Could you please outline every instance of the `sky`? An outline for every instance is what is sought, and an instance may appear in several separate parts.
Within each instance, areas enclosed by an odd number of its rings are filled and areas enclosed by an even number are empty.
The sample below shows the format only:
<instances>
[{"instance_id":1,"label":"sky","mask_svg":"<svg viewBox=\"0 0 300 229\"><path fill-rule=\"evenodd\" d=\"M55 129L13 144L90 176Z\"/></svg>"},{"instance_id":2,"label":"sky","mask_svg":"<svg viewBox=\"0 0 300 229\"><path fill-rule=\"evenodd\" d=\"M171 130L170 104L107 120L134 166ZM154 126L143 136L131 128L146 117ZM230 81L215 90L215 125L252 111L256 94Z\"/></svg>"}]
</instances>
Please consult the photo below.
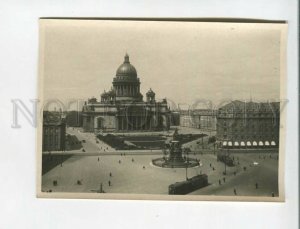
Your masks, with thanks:
<instances>
[{"instance_id":1,"label":"sky","mask_svg":"<svg viewBox=\"0 0 300 229\"><path fill-rule=\"evenodd\" d=\"M194 104L198 101L210 101L215 104L225 100L252 100L256 101L279 100L280 96L280 56L281 34L280 25L270 24L220 23L188 22L112 21L88 20L48 20L44 25L41 37L41 50L43 89L44 100L56 99L65 102L71 99L86 99L94 96L99 99L102 92L110 89L118 67L123 63L125 52L129 54L131 64L135 66L141 82L141 92L144 96L150 87L156 94L157 99L166 98L176 104Z\"/></svg>"}]
</instances>

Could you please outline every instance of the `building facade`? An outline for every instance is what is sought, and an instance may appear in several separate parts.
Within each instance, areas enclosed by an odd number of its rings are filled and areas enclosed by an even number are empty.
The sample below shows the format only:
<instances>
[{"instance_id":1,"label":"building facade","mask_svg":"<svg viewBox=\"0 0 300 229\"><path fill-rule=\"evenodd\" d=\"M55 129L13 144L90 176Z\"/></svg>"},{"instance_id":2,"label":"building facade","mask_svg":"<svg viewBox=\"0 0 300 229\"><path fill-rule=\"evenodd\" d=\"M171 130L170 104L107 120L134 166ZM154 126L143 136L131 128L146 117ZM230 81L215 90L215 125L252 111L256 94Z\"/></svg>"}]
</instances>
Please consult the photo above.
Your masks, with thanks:
<instances>
[{"instance_id":1,"label":"building facade","mask_svg":"<svg viewBox=\"0 0 300 229\"><path fill-rule=\"evenodd\" d=\"M66 125L69 127L81 127L82 125L82 114L80 110L80 112L76 111L70 111L66 112Z\"/></svg>"},{"instance_id":2,"label":"building facade","mask_svg":"<svg viewBox=\"0 0 300 229\"><path fill-rule=\"evenodd\" d=\"M180 112L178 111L171 111L170 118L170 125L173 126L180 126Z\"/></svg>"},{"instance_id":3,"label":"building facade","mask_svg":"<svg viewBox=\"0 0 300 229\"><path fill-rule=\"evenodd\" d=\"M66 142L66 126L65 121L58 112L49 112L45 111L43 115L43 143L42 150L45 151L63 151L65 150Z\"/></svg>"},{"instance_id":4,"label":"building facade","mask_svg":"<svg viewBox=\"0 0 300 229\"><path fill-rule=\"evenodd\" d=\"M180 126L192 128L196 128L206 130L210 130L215 131L216 129L216 122L217 124L216 115L216 111L211 109L195 109L193 110L181 110L180 113Z\"/></svg>"},{"instance_id":5,"label":"building facade","mask_svg":"<svg viewBox=\"0 0 300 229\"><path fill-rule=\"evenodd\" d=\"M220 108L217 115L217 139L220 143L222 147L278 147L279 143L280 117L280 102L264 103L234 101Z\"/></svg>"},{"instance_id":6,"label":"building facade","mask_svg":"<svg viewBox=\"0 0 300 229\"><path fill-rule=\"evenodd\" d=\"M159 102L155 98L155 93L150 88L146 95L146 101L143 100L143 96L140 91L140 80L137 76L137 72L134 66L130 64L129 56L126 54L122 65L117 70L116 75L113 79L111 90L107 92L105 91L101 94L100 101L95 98L91 98L84 104L82 113L83 129L86 132L93 132L138 131L145 131L168 130L170 125L170 112L168 108L166 98Z\"/></svg>"}]
</instances>

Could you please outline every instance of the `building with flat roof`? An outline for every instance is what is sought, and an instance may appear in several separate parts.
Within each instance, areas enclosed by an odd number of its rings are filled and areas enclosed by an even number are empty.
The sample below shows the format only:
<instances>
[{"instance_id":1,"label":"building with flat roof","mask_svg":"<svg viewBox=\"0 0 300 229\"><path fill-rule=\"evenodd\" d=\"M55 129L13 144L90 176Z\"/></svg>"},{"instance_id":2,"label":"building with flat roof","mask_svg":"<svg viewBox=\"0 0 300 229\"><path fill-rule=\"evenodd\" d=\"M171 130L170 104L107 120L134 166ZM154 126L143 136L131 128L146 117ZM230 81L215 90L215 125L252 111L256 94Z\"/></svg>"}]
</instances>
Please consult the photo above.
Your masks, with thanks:
<instances>
[{"instance_id":1,"label":"building with flat roof","mask_svg":"<svg viewBox=\"0 0 300 229\"><path fill-rule=\"evenodd\" d=\"M61 112L56 112L44 111L43 114L43 141L42 150L45 151L63 151L65 150L66 142L66 125L64 117L63 117Z\"/></svg>"},{"instance_id":2,"label":"building with flat roof","mask_svg":"<svg viewBox=\"0 0 300 229\"><path fill-rule=\"evenodd\" d=\"M192 109L190 110L181 110L180 113L180 118L179 123L180 121L180 126L192 128L196 128L198 129L215 131L216 129L216 122L217 124L216 115L216 110L210 109Z\"/></svg>"},{"instance_id":3,"label":"building with flat roof","mask_svg":"<svg viewBox=\"0 0 300 229\"><path fill-rule=\"evenodd\" d=\"M262 103L252 102L244 102L236 100L218 109L217 118L217 140L221 143L222 147L272 147L278 147L279 143L280 119L280 103L278 102Z\"/></svg>"}]
</instances>

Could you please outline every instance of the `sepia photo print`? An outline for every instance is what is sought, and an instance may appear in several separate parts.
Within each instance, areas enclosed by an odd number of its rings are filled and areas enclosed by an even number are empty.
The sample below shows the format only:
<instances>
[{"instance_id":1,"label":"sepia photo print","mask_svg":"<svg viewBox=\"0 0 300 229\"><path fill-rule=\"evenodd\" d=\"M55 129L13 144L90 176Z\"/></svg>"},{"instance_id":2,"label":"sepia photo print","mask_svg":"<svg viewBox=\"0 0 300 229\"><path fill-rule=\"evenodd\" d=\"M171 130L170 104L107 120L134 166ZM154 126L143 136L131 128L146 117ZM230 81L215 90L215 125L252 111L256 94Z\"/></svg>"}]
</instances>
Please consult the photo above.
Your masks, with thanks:
<instances>
[{"instance_id":1,"label":"sepia photo print","mask_svg":"<svg viewBox=\"0 0 300 229\"><path fill-rule=\"evenodd\" d=\"M287 27L286 23L224 22L207 22L192 20L120 20L40 19L39 82L40 117L37 134L37 197L56 198L148 199L165 200L284 201L284 171L286 83L286 33Z\"/></svg>"}]
</instances>

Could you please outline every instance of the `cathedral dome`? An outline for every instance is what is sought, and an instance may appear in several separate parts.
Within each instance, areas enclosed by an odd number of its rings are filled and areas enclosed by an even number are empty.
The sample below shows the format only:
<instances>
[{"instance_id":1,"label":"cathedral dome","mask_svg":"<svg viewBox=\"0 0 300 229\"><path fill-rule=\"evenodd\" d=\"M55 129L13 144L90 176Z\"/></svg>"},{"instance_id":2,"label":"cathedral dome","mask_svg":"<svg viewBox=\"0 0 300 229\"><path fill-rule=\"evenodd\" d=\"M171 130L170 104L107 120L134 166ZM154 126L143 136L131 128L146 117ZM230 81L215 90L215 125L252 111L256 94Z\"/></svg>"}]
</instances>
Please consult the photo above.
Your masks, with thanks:
<instances>
[{"instance_id":1,"label":"cathedral dome","mask_svg":"<svg viewBox=\"0 0 300 229\"><path fill-rule=\"evenodd\" d=\"M117 78L124 80L136 79L137 77L137 72L134 66L130 64L129 57L127 53L124 58L124 62L117 70L116 74Z\"/></svg>"}]
</instances>

